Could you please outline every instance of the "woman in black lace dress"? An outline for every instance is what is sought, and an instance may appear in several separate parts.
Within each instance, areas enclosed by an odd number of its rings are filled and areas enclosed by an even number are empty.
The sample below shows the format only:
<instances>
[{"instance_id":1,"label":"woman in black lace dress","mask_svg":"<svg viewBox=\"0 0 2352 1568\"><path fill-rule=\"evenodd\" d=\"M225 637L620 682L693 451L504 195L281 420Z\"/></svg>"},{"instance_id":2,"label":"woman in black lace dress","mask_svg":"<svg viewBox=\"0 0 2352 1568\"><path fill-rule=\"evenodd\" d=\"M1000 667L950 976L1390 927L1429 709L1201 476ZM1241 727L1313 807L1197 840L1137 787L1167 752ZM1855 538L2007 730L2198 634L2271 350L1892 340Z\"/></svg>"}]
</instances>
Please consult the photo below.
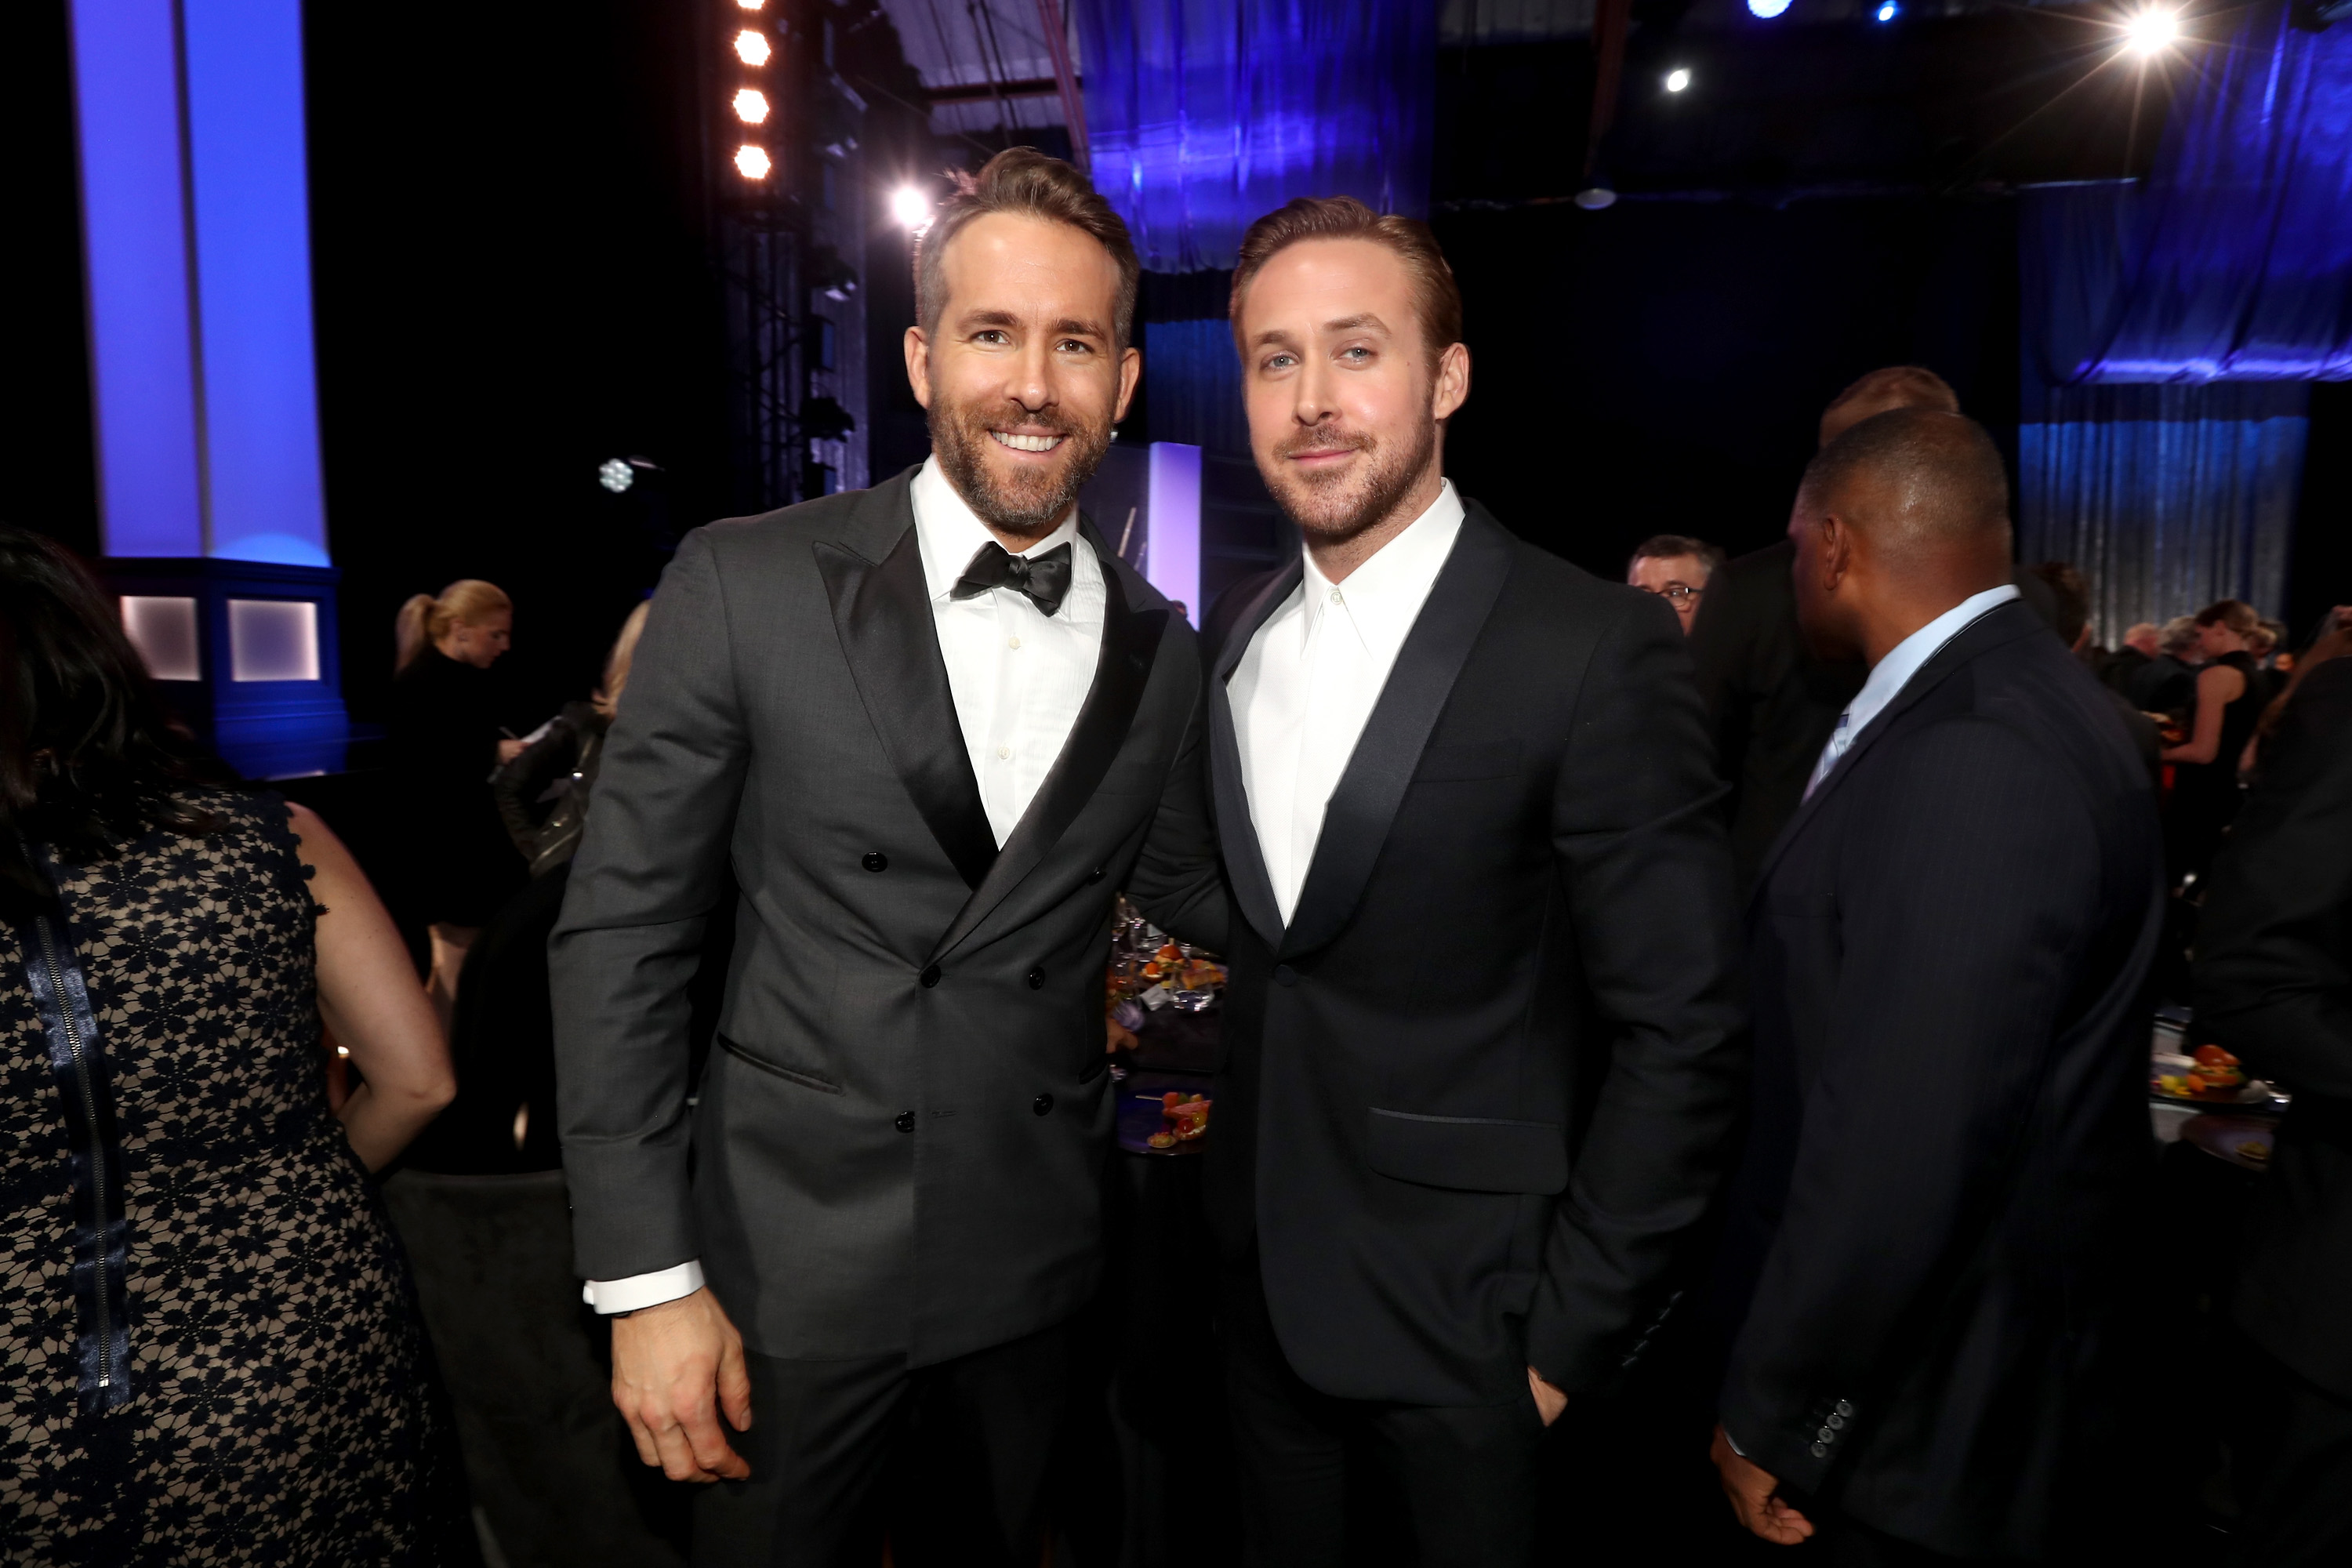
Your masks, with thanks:
<instances>
[{"instance_id":1,"label":"woman in black lace dress","mask_svg":"<svg viewBox=\"0 0 2352 1568\"><path fill-rule=\"evenodd\" d=\"M402 1258L365 1171L394 1156L453 1092L445 1049L403 946L349 854L308 812L194 784L152 711L145 679L100 590L63 551L26 534L0 530L0 1513L9 1563L435 1564L469 1554L461 1480ZM321 1015L367 1078L335 1115L326 1100Z\"/></svg>"}]
</instances>

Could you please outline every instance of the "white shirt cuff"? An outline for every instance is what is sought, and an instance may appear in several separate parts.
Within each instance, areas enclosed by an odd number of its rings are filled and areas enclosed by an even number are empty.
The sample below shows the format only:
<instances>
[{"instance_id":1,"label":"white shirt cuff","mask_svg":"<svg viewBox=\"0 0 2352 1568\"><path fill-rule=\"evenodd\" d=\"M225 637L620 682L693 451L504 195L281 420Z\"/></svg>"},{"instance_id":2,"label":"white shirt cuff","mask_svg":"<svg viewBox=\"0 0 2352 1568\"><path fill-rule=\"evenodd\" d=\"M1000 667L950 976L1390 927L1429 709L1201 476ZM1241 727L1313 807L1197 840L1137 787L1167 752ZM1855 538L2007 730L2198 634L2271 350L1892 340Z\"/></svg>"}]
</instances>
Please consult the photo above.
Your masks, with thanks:
<instances>
[{"instance_id":1,"label":"white shirt cuff","mask_svg":"<svg viewBox=\"0 0 2352 1568\"><path fill-rule=\"evenodd\" d=\"M584 1281L582 1299L601 1315L630 1312L682 1299L704 1288L706 1282L698 1260L692 1259L672 1268L609 1281Z\"/></svg>"}]
</instances>

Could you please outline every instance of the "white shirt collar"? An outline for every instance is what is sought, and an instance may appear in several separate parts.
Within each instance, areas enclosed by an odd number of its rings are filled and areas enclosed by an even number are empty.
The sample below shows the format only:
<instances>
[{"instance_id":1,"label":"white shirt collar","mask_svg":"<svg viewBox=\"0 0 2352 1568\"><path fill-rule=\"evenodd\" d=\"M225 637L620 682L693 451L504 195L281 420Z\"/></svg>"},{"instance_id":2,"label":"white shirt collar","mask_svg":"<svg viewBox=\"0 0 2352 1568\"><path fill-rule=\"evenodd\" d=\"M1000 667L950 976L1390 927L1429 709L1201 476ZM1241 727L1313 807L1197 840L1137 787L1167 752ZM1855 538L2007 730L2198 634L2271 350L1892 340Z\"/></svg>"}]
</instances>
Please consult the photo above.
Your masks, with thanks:
<instances>
[{"instance_id":1,"label":"white shirt collar","mask_svg":"<svg viewBox=\"0 0 2352 1568\"><path fill-rule=\"evenodd\" d=\"M995 538L946 477L935 457L926 458L911 483L911 499L928 594L933 602L944 600L969 567L974 555ZM1033 557L1077 538L1077 509L1074 503L1068 514L1046 538L1017 553Z\"/></svg>"},{"instance_id":2,"label":"white shirt collar","mask_svg":"<svg viewBox=\"0 0 2352 1568\"><path fill-rule=\"evenodd\" d=\"M1460 531L1466 511L1449 479L1427 510L1336 585L1319 571L1311 554L1302 543L1304 609L1303 634L1311 637L1338 594L1370 652L1391 659L1409 634Z\"/></svg>"},{"instance_id":3,"label":"white shirt collar","mask_svg":"<svg viewBox=\"0 0 2352 1568\"><path fill-rule=\"evenodd\" d=\"M2000 605L2021 597L2020 590L2011 583L1968 597L1910 635L1890 650L1871 670L1862 690L1849 706L1841 726L1845 750L1873 719L1895 700L1916 673L1963 629Z\"/></svg>"}]
</instances>

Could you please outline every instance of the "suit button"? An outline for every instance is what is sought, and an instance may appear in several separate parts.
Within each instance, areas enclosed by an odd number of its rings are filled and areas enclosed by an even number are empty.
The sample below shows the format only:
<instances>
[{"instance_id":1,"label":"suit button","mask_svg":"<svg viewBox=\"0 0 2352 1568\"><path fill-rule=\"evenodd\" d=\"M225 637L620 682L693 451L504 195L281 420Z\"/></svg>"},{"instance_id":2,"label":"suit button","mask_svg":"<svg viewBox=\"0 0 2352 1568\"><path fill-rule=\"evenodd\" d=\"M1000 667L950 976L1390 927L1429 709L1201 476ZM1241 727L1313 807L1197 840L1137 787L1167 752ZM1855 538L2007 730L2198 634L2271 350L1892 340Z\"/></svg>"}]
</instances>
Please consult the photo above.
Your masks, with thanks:
<instances>
[{"instance_id":1,"label":"suit button","mask_svg":"<svg viewBox=\"0 0 2352 1568\"><path fill-rule=\"evenodd\" d=\"M1827 1428L1833 1431L1842 1429L1845 1423L1845 1418L1833 1413L1826 1420L1824 1424Z\"/></svg>"},{"instance_id":2,"label":"suit button","mask_svg":"<svg viewBox=\"0 0 2352 1568\"><path fill-rule=\"evenodd\" d=\"M935 987L940 981L940 971L936 963L926 967L920 973L919 982L924 988Z\"/></svg>"},{"instance_id":3,"label":"suit button","mask_svg":"<svg viewBox=\"0 0 2352 1568\"><path fill-rule=\"evenodd\" d=\"M916 1118L911 1110L898 1113L894 1121L895 1128L901 1133L912 1133L916 1124Z\"/></svg>"},{"instance_id":4,"label":"suit button","mask_svg":"<svg viewBox=\"0 0 2352 1568\"><path fill-rule=\"evenodd\" d=\"M1098 867L1092 871L1088 878L1089 884L1097 883L1107 875L1107 867Z\"/></svg>"},{"instance_id":5,"label":"suit button","mask_svg":"<svg viewBox=\"0 0 2352 1568\"><path fill-rule=\"evenodd\" d=\"M1811 1446L1811 1454L1816 1458L1825 1458L1829 1452L1828 1445L1817 1442Z\"/></svg>"},{"instance_id":6,"label":"suit button","mask_svg":"<svg viewBox=\"0 0 2352 1568\"><path fill-rule=\"evenodd\" d=\"M866 853L863 858L861 863L865 869L872 873L880 873L887 869L888 863L887 856L878 851Z\"/></svg>"},{"instance_id":7,"label":"suit button","mask_svg":"<svg viewBox=\"0 0 2352 1568\"><path fill-rule=\"evenodd\" d=\"M1827 1444L1835 1441L1835 1434L1832 1428L1824 1425L1817 1433L1817 1438L1821 1443Z\"/></svg>"},{"instance_id":8,"label":"suit button","mask_svg":"<svg viewBox=\"0 0 2352 1568\"><path fill-rule=\"evenodd\" d=\"M1041 989L1045 984L1045 976L1043 967L1033 967L1025 976L1027 985L1033 990Z\"/></svg>"},{"instance_id":9,"label":"suit button","mask_svg":"<svg viewBox=\"0 0 2352 1568\"><path fill-rule=\"evenodd\" d=\"M1298 977L1296 971L1288 964L1278 964L1274 971L1274 977L1277 984L1286 987L1295 986Z\"/></svg>"},{"instance_id":10,"label":"suit button","mask_svg":"<svg viewBox=\"0 0 2352 1568\"><path fill-rule=\"evenodd\" d=\"M1854 1407L1850 1402L1840 1400L1834 1406L1834 1414L1843 1417L1851 1417L1854 1413Z\"/></svg>"},{"instance_id":11,"label":"suit button","mask_svg":"<svg viewBox=\"0 0 2352 1568\"><path fill-rule=\"evenodd\" d=\"M1039 1117L1044 1117L1051 1113L1055 1105L1054 1098L1049 1094L1041 1094L1034 1098L1032 1104L1033 1113Z\"/></svg>"}]
</instances>

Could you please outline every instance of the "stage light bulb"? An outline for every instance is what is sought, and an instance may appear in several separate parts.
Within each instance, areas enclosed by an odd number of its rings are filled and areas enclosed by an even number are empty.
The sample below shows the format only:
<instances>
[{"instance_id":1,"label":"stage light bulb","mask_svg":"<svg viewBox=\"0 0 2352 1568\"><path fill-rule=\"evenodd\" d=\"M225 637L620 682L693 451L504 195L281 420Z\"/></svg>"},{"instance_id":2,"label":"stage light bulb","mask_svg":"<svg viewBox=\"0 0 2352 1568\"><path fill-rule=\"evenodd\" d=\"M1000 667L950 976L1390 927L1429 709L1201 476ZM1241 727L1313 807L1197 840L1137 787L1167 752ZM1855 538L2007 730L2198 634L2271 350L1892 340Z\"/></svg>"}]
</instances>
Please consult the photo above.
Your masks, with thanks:
<instances>
[{"instance_id":1,"label":"stage light bulb","mask_svg":"<svg viewBox=\"0 0 2352 1568\"><path fill-rule=\"evenodd\" d=\"M1690 86L1693 73L1687 68L1676 68L1665 76L1664 84L1666 91L1672 93L1680 93Z\"/></svg>"},{"instance_id":2,"label":"stage light bulb","mask_svg":"<svg viewBox=\"0 0 2352 1568\"><path fill-rule=\"evenodd\" d=\"M757 12L764 8L765 0L737 0L740 8L751 12Z\"/></svg>"},{"instance_id":3,"label":"stage light bulb","mask_svg":"<svg viewBox=\"0 0 2352 1568\"><path fill-rule=\"evenodd\" d=\"M598 468L599 484L610 492L617 495L627 491L635 482L635 470L625 459L616 458L604 462Z\"/></svg>"},{"instance_id":4,"label":"stage light bulb","mask_svg":"<svg viewBox=\"0 0 2352 1568\"><path fill-rule=\"evenodd\" d=\"M769 116L770 107L764 94L756 89L748 88L738 90L732 100L732 106L740 120L748 124L762 124Z\"/></svg>"},{"instance_id":5,"label":"stage light bulb","mask_svg":"<svg viewBox=\"0 0 2352 1568\"><path fill-rule=\"evenodd\" d=\"M733 42L734 50L745 64L754 67L765 66L771 55L771 45L766 37L757 30L747 28L739 32Z\"/></svg>"},{"instance_id":6,"label":"stage light bulb","mask_svg":"<svg viewBox=\"0 0 2352 1568\"><path fill-rule=\"evenodd\" d=\"M889 199L893 218L902 226L910 229L919 229L927 226L931 218L931 205L927 196L919 190L911 186L903 186L895 191Z\"/></svg>"},{"instance_id":7,"label":"stage light bulb","mask_svg":"<svg viewBox=\"0 0 2352 1568\"><path fill-rule=\"evenodd\" d=\"M1748 7L1751 14L1761 19L1771 19L1779 17L1789 9L1791 0L1747 0Z\"/></svg>"},{"instance_id":8,"label":"stage light bulb","mask_svg":"<svg viewBox=\"0 0 2352 1568\"><path fill-rule=\"evenodd\" d=\"M1891 23L1900 15L1899 8L1895 0L1887 0L1877 8L1874 14L1876 20L1882 23Z\"/></svg>"},{"instance_id":9,"label":"stage light bulb","mask_svg":"<svg viewBox=\"0 0 2352 1568\"><path fill-rule=\"evenodd\" d=\"M2126 21L2124 27L2127 47L2144 58L2151 58L2177 42L2180 35L2179 16L2178 11L2152 8L2138 13Z\"/></svg>"},{"instance_id":10,"label":"stage light bulb","mask_svg":"<svg viewBox=\"0 0 2352 1568\"><path fill-rule=\"evenodd\" d=\"M772 164L768 154L762 148L754 144L744 144L739 148L734 156L734 163L741 176L751 180L764 180L771 172Z\"/></svg>"}]
</instances>

